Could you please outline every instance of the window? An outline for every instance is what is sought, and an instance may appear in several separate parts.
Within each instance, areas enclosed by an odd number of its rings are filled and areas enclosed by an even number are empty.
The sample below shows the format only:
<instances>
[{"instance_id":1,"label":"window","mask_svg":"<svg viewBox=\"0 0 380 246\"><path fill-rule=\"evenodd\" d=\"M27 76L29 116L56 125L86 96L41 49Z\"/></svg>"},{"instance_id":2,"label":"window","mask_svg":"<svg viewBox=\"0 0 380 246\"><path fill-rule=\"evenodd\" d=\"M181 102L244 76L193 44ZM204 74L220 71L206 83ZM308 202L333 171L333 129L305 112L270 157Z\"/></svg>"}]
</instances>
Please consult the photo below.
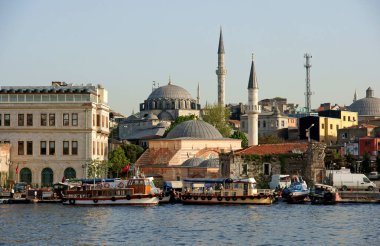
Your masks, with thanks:
<instances>
[{"instance_id":1,"label":"window","mask_svg":"<svg viewBox=\"0 0 380 246\"><path fill-rule=\"evenodd\" d=\"M352 120L351 119L350 115L349 117L348 115L348 121Z\"/></svg>"},{"instance_id":2,"label":"window","mask_svg":"<svg viewBox=\"0 0 380 246\"><path fill-rule=\"evenodd\" d=\"M72 141L72 155L77 155L78 153L78 142L76 141Z\"/></svg>"},{"instance_id":3,"label":"window","mask_svg":"<svg viewBox=\"0 0 380 246\"><path fill-rule=\"evenodd\" d=\"M323 130L324 128L324 124L322 122L321 127Z\"/></svg>"},{"instance_id":4,"label":"window","mask_svg":"<svg viewBox=\"0 0 380 246\"><path fill-rule=\"evenodd\" d=\"M49 155L55 155L55 142L53 141L49 141Z\"/></svg>"},{"instance_id":5,"label":"window","mask_svg":"<svg viewBox=\"0 0 380 246\"><path fill-rule=\"evenodd\" d=\"M95 121L96 117L95 119L95 114L93 114L93 126L95 126L96 122Z\"/></svg>"},{"instance_id":6,"label":"window","mask_svg":"<svg viewBox=\"0 0 380 246\"><path fill-rule=\"evenodd\" d=\"M22 168L20 172L20 182L26 182L27 184L31 184L32 180L32 174L30 169L28 168Z\"/></svg>"},{"instance_id":7,"label":"window","mask_svg":"<svg viewBox=\"0 0 380 246\"><path fill-rule=\"evenodd\" d=\"M263 166L263 174L266 175L270 175L271 167L270 168L271 164L269 163L264 163Z\"/></svg>"},{"instance_id":8,"label":"window","mask_svg":"<svg viewBox=\"0 0 380 246\"><path fill-rule=\"evenodd\" d=\"M4 114L4 126L10 126L10 114Z\"/></svg>"},{"instance_id":9,"label":"window","mask_svg":"<svg viewBox=\"0 0 380 246\"><path fill-rule=\"evenodd\" d=\"M346 121L346 116L343 116L343 121Z\"/></svg>"},{"instance_id":10,"label":"window","mask_svg":"<svg viewBox=\"0 0 380 246\"><path fill-rule=\"evenodd\" d=\"M96 147L95 146L96 142L94 140L93 143L92 148L93 146L92 150L93 149L92 153L93 151L93 155L95 155L95 149Z\"/></svg>"},{"instance_id":11,"label":"window","mask_svg":"<svg viewBox=\"0 0 380 246\"><path fill-rule=\"evenodd\" d=\"M2 124L2 114L0 114L0 127Z\"/></svg>"},{"instance_id":12,"label":"window","mask_svg":"<svg viewBox=\"0 0 380 246\"><path fill-rule=\"evenodd\" d=\"M103 116L101 116L101 127L105 127L105 117Z\"/></svg>"},{"instance_id":13,"label":"window","mask_svg":"<svg viewBox=\"0 0 380 246\"><path fill-rule=\"evenodd\" d=\"M281 127L285 127L285 121L283 119L281 122Z\"/></svg>"},{"instance_id":14,"label":"window","mask_svg":"<svg viewBox=\"0 0 380 246\"><path fill-rule=\"evenodd\" d=\"M330 125L330 129L333 129L333 125L331 123Z\"/></svg>"},{"instance_id":15,"label":"window","mask_svg":"<svg viewBox=\"0 0 380 246\"><path fill-rule=\"evenodd\" d=\"M45 151L47 150L46 147L46 141L41 141L40 144L40 155L46 155L47 152Z\"/></svg>"},{"instance_id":16,"label":"window","mask_svg":"<svg viewBox=\"0 0 380 246\"><path fill-rule=\"evenodd\" d=\"M266 121L264 119L263 124L263 128L266 128Z\"/></svg>"},{"instance_id":17,"label":"window","mask_svg":"<svg viewBox=\"0 0 380 246\"><path fill-rule=\"evenodd\" d=\"M27 155L33 155L33 142L31 141L27 141Z\"/></svg>"},{"instance_id":18,"label":"window","mask_svg":"<svg viewBox=\"0 0 380 246\"><path fill-rule=\"evenodd\" d=\"M69 141L63 141L63 155L69 155Z\"/></svg>"},{"instance_id":19,"label":"window","mask_svg":"<svg viewBox=\"0 0 380 246\"><path fill-rule=\"evenodd\" d=\"M50 168L44 168L41 173L41 186L52 186L53 184L53 182L54 178L53 180L54 175L52 169Z\"/></svg>"},{"instance_id":20,"label":"window","mask_svg":"<svg viewBox=\"0 0 380 246\"><path fill-rule=\"evenodd\" d=\"M100 115L97 115L96 120L96 126L98 126L99 128L100 124Z\"/></svg>"},{"instance_id":21,"label":"window","mask_svg":"<svg viewBox=\"0 0 380 246\"><path fill-rule=\"evenodd\" d=\"M33 126L33 114L27 114L27 126Z\"/></svg>"},{"instance_id":22,"label":"window","mask_svg":"<svg viewBox=\"0 0 380 246\"><path fill-rule=\"evenodd\" d=\"M78 113L72 113L72 126L78 126Z\"/></svg>"},{"instance_id":23,"label":"window","mask_svg":"<svg viewBox=\"0 0 380 246\"><path fill-rule=\"evenodd\" d=\"M356 121L355 118L356 117L353 117L353 121Z\"/></svg>"},{"instance_id":24,"label":"window","mask_svg":"<svg viewBox=\"0 0 380 246\"><path fill-rule=\"evenodd\" d=\"M64 113L63 116L63 126L69 126L69 114L68 113Z\"/></svg>"},{"instance_id":25,"label":"window","mask_svg":"<svg viewBox=\"0 0 380 246\"><path fill-rule=\"evenodd\" d=\"M258 128L260 128L260 125L261 121L258 121Z\"/></svg>"},{"instance_id":26,"label":"window","mask_svg":"<svg viewBox=\"0 0 380 246\"><path fill-rule=\"evenodd\" d=\"M73 168L69 167L68 169L67 167L64 171L64 177L67 179L71 179L76 178L76 172Z\"/></svg>"},{"instance_id":27,"label":"window","mask_svg":"<svg viewBox=\"0 0 380 246\"><path fill-rule=\"evenodd\" d=\"M55 126L55 114L54 113L50 113L49 116L49 126Z\"/></svg>"},{"instance_id":28,"label":"window","mask_svg":"<svg viewBox=\"0 0 380 246\"><path fill-rule=\"evenodd\" d=\"M24 126L24 114L18 114L18 126Z\"/></svg>"},{"instance_id":29,"label":"window","mask_svg":"<svg viewBox=\"0 0 380 246\"><path fill-rule=\"evenodd\" d=\"M41 126L47 126L47 114L41 114Z\"/></svg>"},{"instance_id":30,"label":"window","mask_svg":"<svg viewBox=\"0 0 380 246\"><path fill-rule=\"evenodd\" d=\"M18 141L18 155L24 155L24 141Z\"/></svg>"}]
</instances>

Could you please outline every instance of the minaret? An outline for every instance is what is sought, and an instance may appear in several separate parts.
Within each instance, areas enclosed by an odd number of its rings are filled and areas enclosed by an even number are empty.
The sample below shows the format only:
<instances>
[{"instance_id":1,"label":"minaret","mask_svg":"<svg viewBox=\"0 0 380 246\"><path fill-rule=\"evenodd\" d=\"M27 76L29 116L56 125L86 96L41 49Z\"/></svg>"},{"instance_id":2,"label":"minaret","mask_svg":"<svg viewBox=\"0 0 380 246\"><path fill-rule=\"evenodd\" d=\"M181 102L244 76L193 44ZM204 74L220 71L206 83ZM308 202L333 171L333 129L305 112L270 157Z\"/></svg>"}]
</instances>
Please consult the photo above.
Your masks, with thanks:
<instances>
[{"instance_id":1,"label":"minaret","mask_svg":"<svg viewBox=\"0 0 380 246\"><path fill-rule=\"evenodd\" d=\"M355 90L353 102L357 101L357 94L356 90Z\"/></svg>"},{"instance_id":2,"label":"minaret","mask_svg":"<svg viewBox=\"0 0 380 246\"><path fill-rule=\"evenodd\" d=\"M224 61L224 54L225 54L223 41L222 28L220 30L220 34L218 52L218 66L216 72L218 79L218 104L224 106L225 106L225 80L226 72Z\"/></svg>"},{"instance_id":3,"label":"minaret","mask_svg":"<svg viewBox=\"0 0 380 246\"><path fill-rule=\"evenodd\" d=\"M249 80L248 87L248 144L249 146L254 145L258 145L258 115L260 112L260 108L258 104L258 85L256 77L256 73L255 68L253 54L252 55L252 61Z\"/></svg>"},{"instance_id":4,"label":"minaret","mask_svg":"<svg viewBox=\"0 0 380 246\"><path fill-rule=\"evenodd\" d=\"M197 93L197 104L201 103L200 102L200 89L199 84L198 82Z\"/></svg>"}]
</instances>

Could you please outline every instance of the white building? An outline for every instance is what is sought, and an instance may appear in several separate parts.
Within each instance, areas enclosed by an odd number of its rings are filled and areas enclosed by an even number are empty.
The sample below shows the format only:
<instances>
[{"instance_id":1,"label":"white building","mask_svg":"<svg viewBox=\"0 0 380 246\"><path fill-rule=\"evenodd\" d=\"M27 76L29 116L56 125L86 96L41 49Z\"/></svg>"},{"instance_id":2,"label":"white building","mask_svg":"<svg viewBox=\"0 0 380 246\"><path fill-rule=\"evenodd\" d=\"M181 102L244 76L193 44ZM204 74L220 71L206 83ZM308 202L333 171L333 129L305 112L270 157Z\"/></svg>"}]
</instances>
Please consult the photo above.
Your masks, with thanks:
<instances>
[{"instance_id":1,"label":"white building","mask_svg":"<svg viewBox=\"0 0 380 246\"><path fill-rule=\"evenodd\" d=\"M14 174L16 182L26 182L33 185L47 186L60 181L64 178L86 178L90 167L96 162L106 160L108 154L109 116L109 108L107 104L107 91L101 86L85 85L75 86L60 82L52 82L52 86L1 86L0 91L0 143L11 143L10 158L10 172Z\"/></svg>"}]
</instances>

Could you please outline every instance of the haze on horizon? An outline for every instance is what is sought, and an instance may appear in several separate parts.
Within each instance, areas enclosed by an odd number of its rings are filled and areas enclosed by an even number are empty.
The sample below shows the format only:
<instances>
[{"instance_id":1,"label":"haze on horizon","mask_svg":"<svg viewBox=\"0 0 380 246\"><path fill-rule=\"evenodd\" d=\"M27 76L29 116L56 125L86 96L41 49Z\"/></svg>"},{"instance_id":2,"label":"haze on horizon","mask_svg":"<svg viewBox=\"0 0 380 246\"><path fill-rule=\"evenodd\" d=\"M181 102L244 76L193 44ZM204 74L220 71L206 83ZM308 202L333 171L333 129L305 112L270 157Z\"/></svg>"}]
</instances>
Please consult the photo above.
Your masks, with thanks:
<instances>
[{"instance_id":1,"label":"haze on horizon","mask_svg":"<svg viewBox=\"0 0 380 246\"><path fill-rule=\"evenodd\" d=\"M0 86L50 85L52 80L76 84L101 83L109 92L109 104L113 110L128 115L139 110L139 106L151 93L153 80L162 86L167 84L170 76L173 84L183 87L196 99L196 90L199 82L201 104L217 102L217 53L220 25L223 29L227 73L225 91L227 103L247 103L247 87L252 53L254 53L259 87L259 99L285 97L289 102L305 106L305 82L304 53L312 53L311 89L314 93L311 98L312 107L317 108L320 103L329 102L341 105L351 105L355 89L359 99L365 97L365 90L370 86L374 89L376 97L380 97L380 71L379 67L380 49L380 2L374 0L300 1L256 1L198 0L186 2L170 0L160 1L113 1L87 0L49 1L38 0L34 1L0 1Z\"/></svg>"}]
</instances>

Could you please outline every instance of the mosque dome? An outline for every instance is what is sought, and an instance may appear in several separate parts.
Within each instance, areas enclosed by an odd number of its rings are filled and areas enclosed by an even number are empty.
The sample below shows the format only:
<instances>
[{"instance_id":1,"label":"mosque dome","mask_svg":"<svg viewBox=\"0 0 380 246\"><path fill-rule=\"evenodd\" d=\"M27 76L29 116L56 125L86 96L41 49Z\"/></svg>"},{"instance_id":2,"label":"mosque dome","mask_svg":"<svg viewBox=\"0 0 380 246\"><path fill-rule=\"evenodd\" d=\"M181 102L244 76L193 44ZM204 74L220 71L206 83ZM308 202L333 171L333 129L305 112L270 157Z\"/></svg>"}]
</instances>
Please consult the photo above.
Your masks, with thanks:
<instances>
[{"instance_id":1,"label":"mosque dome","mask_svg":"<svg viewBox=\"0 0 380 246\"><path fill-rule=\"evenodd\" d=\"M204 121L200 120L190 120L181 123L173 128L168 134L166 138L168 139L181 138L187 138L208 139L222 139L223 137L221 134L215 127L208 123Z\"/></svg>"},{"instance_id":2,"label":"mosque dome","mask_svg":"<svg viewBox=\"0 0 380 246\"><path fill-rule=\"evenodd\" d=\"M195 158L191 158L183 162L184 163L180 166L189 167L195 167L199 166L199 164L203 162L203 159L194 157Z\"/></svg>"},{"instance_id":3,"label":"mosque dome","mask_svg":"<svg viewBox=\"0 0 380 246\"><path fill-rule=\"evenodd\" d=\"M174 120L173 116L169 113L165 111L162 111L158 116L159 120L164 121L174 121Z\"/></svg>"},{"instance_id":4,"label":"mosque dome","mask_svg":"<svg viewBox=\"0 0 380 246\"><path fill-rule=\"evenodd\" d=\"M349 110L354 112L358 112L359 117L360 116L380 116L380 98L378 98L374 97L374 92L370 86L366 91L366 97L355 101L349 106Z\"/></svg>"},{"instance_id":5,"label":"mosque dome","mask_svg":"<svg viewBox=\"0 0 380 246\"><path fill-rule=\"evenodd\" d=\"M169 84L165 86L160 87L154 90L149 96L147 100L157 99L161 98L176 99L192 99L192 97L190 93L188 91L181 87L176 85L174 85L169 82Z\"/></svg>"},{"instance_id":6,"label":"mosque dome","mask_svg":"<svg viewBox=\"0 0 380 246\"><path fill-rule=\"evenodd\" d=\"M215 158L211 159L204 160L201 164L200 162L199 167L214 168L219 168L219 159Z\"/></svg>"},{"instance_id":7,"label":"mosque dome","mask_svg":"<svg viewBox=\"0 0 380 246\"><path fill-rule=\"evenodd\" d=\"M158 118L155 114L151 113L147 114L145 117L144 115L144 119L149 120L158 120Z\"/></svg>"}]
</instances>

